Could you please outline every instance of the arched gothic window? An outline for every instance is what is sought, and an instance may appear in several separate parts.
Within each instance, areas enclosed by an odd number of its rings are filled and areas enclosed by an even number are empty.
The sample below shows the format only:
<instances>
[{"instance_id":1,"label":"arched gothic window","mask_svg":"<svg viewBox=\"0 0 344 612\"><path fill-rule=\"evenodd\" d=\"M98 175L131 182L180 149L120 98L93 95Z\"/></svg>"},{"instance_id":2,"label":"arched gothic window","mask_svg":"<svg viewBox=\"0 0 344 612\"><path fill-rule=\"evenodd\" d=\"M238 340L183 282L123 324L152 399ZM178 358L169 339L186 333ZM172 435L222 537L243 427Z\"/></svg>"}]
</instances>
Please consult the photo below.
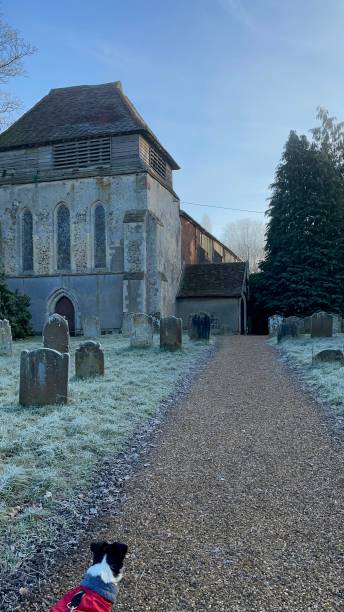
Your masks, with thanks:
<instances>
[{"instance_id":1,"label":"arched gothic window","mask_svg":"<svg viewBox=\"0 0 344 612\"><path fill-rule=\"evenodd\" d=\"M71 263L70 229L70 214L69 210L66 205L61 205L57 212L57 270L69 270Z\"/></svg>"},{"instance_id":2,"label":"arched gothic window","mask_svg":"<svg viewBox=\"0 0 344 612\"><path fill-rule=\"evenodd\" d=\"M32 214L30 210L25 210L22 216L22 256L22 272L33 272L33 219Z\"/></svg>"},{"instance_id":3,"label":"arched gothic window","mask_svg":"<svg viewBox=\"0 0 344 612\"><path fill-rule=\"evenodd\" d=\"M98 204L95 209L94 214L94 267L97 269L106 267L106 231L105 212L104 205Z\"/></svg>"}]
</instances>

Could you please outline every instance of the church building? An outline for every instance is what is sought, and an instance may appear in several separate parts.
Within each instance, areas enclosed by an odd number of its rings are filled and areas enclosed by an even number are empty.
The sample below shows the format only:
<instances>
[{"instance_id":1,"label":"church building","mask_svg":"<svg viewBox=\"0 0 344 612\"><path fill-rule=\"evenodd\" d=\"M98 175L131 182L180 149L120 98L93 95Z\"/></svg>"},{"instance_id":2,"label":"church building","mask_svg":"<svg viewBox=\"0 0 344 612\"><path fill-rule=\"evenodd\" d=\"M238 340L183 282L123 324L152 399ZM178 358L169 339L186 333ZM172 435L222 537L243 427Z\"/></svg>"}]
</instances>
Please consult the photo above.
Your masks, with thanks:
<instances>
[{"instance_id":1,"label":"church building","mask_svg":"<svg viewBox=\"0 0 344 612\"><path fill-rule=\"evenodd\" d=\"M123 92L120 82L90 86L81 86L53 89L30 110L0 135L0 194L2 271L6 276L8 287L30 296L33 330L40 333L48 315L57 312L67 317L72 334L82 332L83 318L91 315L99 317L102 331L121 329L124 312L158 313L162 316L173 314L181 273L181 238L178 196L174 193L172 173L179 166L153 133Z\"/></svg>"}]
</instances>

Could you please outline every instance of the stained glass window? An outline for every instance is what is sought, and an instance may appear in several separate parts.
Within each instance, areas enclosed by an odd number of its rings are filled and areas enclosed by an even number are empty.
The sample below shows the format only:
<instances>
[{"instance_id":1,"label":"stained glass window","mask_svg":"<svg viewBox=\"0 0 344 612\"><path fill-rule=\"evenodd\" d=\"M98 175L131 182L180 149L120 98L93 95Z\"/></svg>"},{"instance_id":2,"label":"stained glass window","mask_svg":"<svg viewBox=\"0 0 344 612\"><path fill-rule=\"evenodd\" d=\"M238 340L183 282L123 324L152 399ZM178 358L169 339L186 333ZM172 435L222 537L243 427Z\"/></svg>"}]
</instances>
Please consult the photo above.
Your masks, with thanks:
<instances>
[{"instance_id":1,"label":"stained glass window","mask_svg":"<svg viewBox=\"0 0 344 612\"><path fill-rule=\"evenodd\" d=\"M94 214L94 264L95 268L106 268L106 233L105 212L105 208L100 204L96 206Z\"/></svg>"},{"instance_id":2,"label":"stained glass window","mask_svg":"<svg viewBox=\"0 0 344 612\"><path fill-rule=\"evenodd\" d=\"M23 272L29 272L33 271L33 219L32 214L29 210L25 210L22 217L22 266Z\"/></svg>"},{"instance_id":3,"label":"stained glass window","mask_svg":"<svg viewBox=\"0 0 344 612\"><path fill-rule=\"evenodd\" d=\"M65 205L61 205L58 210L57 215L57 269L62 270L69 270L71 262L70 231L70 214L69 210Z\"/></svg>"}]
</instances>

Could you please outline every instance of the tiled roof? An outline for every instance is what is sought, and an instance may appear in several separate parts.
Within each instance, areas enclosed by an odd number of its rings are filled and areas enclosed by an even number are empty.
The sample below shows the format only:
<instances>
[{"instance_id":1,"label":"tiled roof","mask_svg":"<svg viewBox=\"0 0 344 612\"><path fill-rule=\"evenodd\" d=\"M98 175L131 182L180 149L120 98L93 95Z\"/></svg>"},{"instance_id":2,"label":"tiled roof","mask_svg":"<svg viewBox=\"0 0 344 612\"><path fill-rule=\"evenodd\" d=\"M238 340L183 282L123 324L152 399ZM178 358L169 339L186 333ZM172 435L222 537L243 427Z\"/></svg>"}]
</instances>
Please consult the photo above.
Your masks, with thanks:
<instances>
[{"instance_id":1,"label":"tiled roof","mask_svg":"<svg viewBox=\"0 0 344 612\"><path fill-rule=\"evenodd\" d=\"M120 82L114 82L97 85L85 85L53 89L34 106L0 135L0 150L22 147L48 144L62 141L130 133L144 133L164 153L173 169L177 169L178 165L163 147L128 98L124 95Z\"/></svg>"},{"instance_id":2,"label":"tiled roof","mask_svg":"<svg viewBox=\"0 0 344 612\"><path fill-rule=\"evenodd\" d=\"M240 297L242 293L244 280L247 268L246 262L232 262L228 263L189 264L185 266L178 295L177 298L198 297Z\"/></svg>"}]
</instances>

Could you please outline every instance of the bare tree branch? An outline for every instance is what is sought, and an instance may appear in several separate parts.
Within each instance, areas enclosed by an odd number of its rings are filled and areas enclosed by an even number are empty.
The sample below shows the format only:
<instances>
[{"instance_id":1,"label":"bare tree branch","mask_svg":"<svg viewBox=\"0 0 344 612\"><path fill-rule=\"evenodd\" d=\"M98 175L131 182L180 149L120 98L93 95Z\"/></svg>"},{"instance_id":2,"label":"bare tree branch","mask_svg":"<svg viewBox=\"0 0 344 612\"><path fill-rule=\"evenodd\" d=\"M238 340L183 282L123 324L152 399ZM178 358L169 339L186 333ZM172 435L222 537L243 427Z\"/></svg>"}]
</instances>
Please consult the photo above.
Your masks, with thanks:
<instances>
[{"instance_id":1,"label":"bare tree branch","mask_svg":"<svg viewBox=\"0 0 344 612\"><path fill-rule=\"evenodd\" d=\"M224 229L222 238L224 243L236 253L242 259L249 262L250 272L257 272L259 268L259 262L263 260L265 254L264 250L266 225L264 223L250 218L246 218L227 224Z\"/></svg>"}]
</instances>

